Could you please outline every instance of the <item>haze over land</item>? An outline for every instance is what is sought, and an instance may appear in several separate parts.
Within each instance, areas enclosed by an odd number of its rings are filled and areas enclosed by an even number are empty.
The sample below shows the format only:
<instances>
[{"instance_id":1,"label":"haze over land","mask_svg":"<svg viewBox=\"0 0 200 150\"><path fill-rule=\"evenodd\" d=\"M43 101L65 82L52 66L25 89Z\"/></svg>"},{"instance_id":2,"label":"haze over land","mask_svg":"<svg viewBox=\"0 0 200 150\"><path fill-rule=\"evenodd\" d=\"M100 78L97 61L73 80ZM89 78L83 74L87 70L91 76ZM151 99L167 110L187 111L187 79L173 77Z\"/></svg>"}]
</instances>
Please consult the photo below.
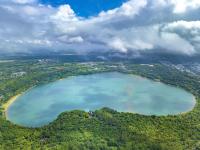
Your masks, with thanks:
<instances>
[{"instance_id":1,"label":"haze over land","mask_svg":"<svg viewBox=\"0 0 200 150\"><path fill-rule=\"evenodd\" d=\"M110 7L105 7L106 3L99 3L98 11L94 12L90 6L89 1L85 1L85 4L83 8L74 7L74 11L71 6L74 6L73 2L69 1L57 1L56 5L54 1L25 0L1 0L0 5L0 54L31 53L47 53L49 52L70 53L74 52L80 54L91 52L100 53L105 52L116 53L114 52L127 53L131 53L135 56L142 55L146 53L164 53L189 56L197 56L200 52L200 15L200 0L142 0L116 1L109 4Z\"/></svg>"}]
</instances>

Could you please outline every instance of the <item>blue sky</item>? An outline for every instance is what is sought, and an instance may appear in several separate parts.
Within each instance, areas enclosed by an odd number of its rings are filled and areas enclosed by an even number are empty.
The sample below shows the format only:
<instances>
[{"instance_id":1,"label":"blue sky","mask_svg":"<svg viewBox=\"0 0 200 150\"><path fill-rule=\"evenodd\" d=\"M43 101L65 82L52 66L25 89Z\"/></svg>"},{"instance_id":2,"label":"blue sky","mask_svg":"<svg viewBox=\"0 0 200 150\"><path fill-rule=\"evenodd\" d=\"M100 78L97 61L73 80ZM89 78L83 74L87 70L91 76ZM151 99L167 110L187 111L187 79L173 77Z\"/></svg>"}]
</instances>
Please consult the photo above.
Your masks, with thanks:
<instances>
[{"instance_id":1,"label":"blue sky","mask_svg":"<svg viewBox=\"0 0 200 150\"><path fill-rule=\"evenodd\" d=\"M49 4L55 7L57 7L64 4L69 4L71 7L75 12L78 16L86 17L90 16L94 16L96 15L103 10L106 11L118 7L123 4L121 3L128 1L126 0L40 0L41 3L45 4Z\"/></svg>"}]
</instances>

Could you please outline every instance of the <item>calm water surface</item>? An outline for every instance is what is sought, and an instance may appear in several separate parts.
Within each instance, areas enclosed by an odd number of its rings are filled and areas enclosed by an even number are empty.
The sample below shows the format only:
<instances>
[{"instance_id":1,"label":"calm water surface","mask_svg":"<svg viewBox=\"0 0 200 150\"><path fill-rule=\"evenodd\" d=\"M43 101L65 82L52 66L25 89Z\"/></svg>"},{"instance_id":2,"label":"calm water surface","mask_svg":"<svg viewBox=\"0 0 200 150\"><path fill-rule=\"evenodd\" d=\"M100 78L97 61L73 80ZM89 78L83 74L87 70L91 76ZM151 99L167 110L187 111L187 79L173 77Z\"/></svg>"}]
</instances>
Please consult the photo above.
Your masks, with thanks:
<instances>
[{"instance_id":1,"label":"calm water surface","mask_svg":"<svg viewBox=\"0 0 200 150\"><path fill-rule=\"evenodd\" d=\"M195 104L195 100L193 95L181 89L177 88L158 82L150 80L137 76L113 72L111 73L102 73L90 75L71 77L45 85L36 87L26 92L21 96L11 105L7 111L8 119L14 123L24 126L33 127L41 126L47 124L55 119L62 112L78 109L87 111L99 109L103 107L109 107L121 112L130 112L148 115L161 115L176 114L191 110Z\"/></svg>"}]
</instances>

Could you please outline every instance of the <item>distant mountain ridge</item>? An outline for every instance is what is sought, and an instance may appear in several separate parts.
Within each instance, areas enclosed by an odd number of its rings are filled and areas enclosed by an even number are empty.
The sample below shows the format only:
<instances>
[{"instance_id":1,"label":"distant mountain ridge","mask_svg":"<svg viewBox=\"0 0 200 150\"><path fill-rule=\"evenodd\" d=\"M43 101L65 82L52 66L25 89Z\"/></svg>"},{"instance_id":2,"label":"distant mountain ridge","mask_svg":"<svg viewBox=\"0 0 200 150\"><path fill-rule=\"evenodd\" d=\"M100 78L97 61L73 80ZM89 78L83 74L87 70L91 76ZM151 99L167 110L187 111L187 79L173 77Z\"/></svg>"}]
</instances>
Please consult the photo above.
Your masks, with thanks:
<instances>
[{"instance_id":1,"label":"distant mountain ridge","mask_svg":"<svg viewBox=\"0 0 200 150\"><path fill-rule=\"evenodd\" d=\"M57 59L72 62L70 61L79 62L85 61L83 62L92 61L126 61L134 63L162 63L169 62L174 64L193 63L200 63L200 55L189 56L187 55L160 53L146 53L148 52L142 53L131 53L133 52L124 53L109 51L111 52L99 52L79 53L81 54L75 53L57 52L29 53L12 53L14 54L5 53L0 55L0 59Z\"/></svg>"}]
</instances>

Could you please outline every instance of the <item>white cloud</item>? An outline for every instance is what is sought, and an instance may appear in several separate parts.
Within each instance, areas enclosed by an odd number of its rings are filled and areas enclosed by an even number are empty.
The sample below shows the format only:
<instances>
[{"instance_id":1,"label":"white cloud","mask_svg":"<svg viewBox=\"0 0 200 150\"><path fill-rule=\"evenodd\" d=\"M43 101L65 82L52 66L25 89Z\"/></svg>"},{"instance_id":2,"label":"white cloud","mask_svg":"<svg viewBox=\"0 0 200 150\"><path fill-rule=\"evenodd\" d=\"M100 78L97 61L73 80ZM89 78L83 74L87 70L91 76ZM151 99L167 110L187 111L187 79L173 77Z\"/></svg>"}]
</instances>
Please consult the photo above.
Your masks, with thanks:
<instances>
[{"instance_id":1,"label":"white cloud","mask_svg":"<svg viewBox=\"0 0 200 150\"><path fill-rule=\"evenodd\" d=\"M77 50L78 52L93 51L100 51L113 50L123 52L133 51L138 53L148 51L155 52L179 53L189 55L200 53L200 18L199 14L200 0L130 0L119 7L105 12L101 12L99 15L87 18L83 18L76 15L69 5L62 5L59 7L53 7L39 4L36 0L13 0L13 2L2 0L0 4L0 51L8 51L12 52L23 51L27 52L42 49L52 51L67 50Z\"/></svg>"},{"instance_id":2,"label":"white cloud","mask_svg":"<svg viewBox=\"0 0 200 150\"><path fill-rule=\"evenodd\" d=\"M191 21L187 22L189 21L180 20L169 24L168 24L166 28L178 28L176 29L180 28L183 29L181 28L188 29L193 29L197 28L200 29L200 21Z\"/></svg>"},{"instance_id":3,"label":"white cloud","mask_svg":"<svg viewBox=\"0 0 200 150\"><path fill-rule=\"evenodd\" d=\"M75 36L77 37L71 37L68 41L71 43L81 43L85 40L80 36Z\"/></svg>"},{"instance_id":4,"label":"white cloud","mask_svg":"<svg viewBox=\"0 0 200 150\"><path fill-rule=\"evenodd\" d=\"M147 4L147 0L141 0L139 1L135 0L131 0L126 3L122 4L122 6L118 8L110 10L106 12L101 12L100 15L101 16L103 17L108 16L110 17L115 15L122 16L133 16L139 13L141 9L145 7Z\"/></svg>"},{"instance_id":5,"label":"white cloud","mask_svg":"<svg viewBox=\"0 0 200 150\"><path fill-rule=\"evenodd\" d=\"M102 21L113 19L120 19L122 17L135 17L135 15L139 14L139 13L142 9L146 7L147 3L147 0L139 0L141 1L135 0L131 0L123 4L122 5L121 7L110 10L105 12L106 11L102 11L96 19L98 19L100 21L104 20Z\"/></svg>"},{"instance_id":6,"label":"white cloud","mask_svg":"<svg viewBox=\"0 0 200 150\"><path fill-rule=\"evenodd\" d=\"M170 52L179 53L184 54L191 55L196 53L194 48L189 42L182 38L178 35L174 33L162 33L161 35L161 39L159 41L158 45L162 47L160 48L164 48L166 49Z\"/></svg>"},{"instance_id":7,"label":"white cloud","mask_svg":"<svg viewBox=\"0 0 200 150\"><path fill-rule=\"evenodd\" d=\"M171 4L172 3L174 6L174 13L184 13L189 9L196 9L200 7L200 1L198 0L169 0Z\"/></svg>"},{"instance_id":8,"label":"white cloud","mask_svg":"<svg viewBox=\"0 0 200 150\"><path fill-rule=\"evenodd\" d=\"M109 47L114 48L112 49L118 50L122 52L127 52L128 50L125 45L123 41L121 39L117 38L113 39L108 42Z\"/></svg>"},{"instance_id":9,"label":"white cloud","mask_svg":"<svg viewBox=\"0 0 200 150\"><path fill-rule=\"evenodd\" d=\"M77 21L77 18L74 12L69 5L61 5L58 9L58 10L55 15L52 16L52 18L58 21L64 22L68 21L66 22L71 21Z\"/></svg>"},{"instance_id":10,"label":"white cloud","mask_svg":"<svg viewBox=\"0 0 200 150\"><path fill-rule=\"evenodd\" d=\"M71 37L64 35L65 36L60 36L58 39L63 42L66 43L80 43L84 42L84 40L81 36L77 36Z\"/></svg>"},{"instance_id":11,"label":"white cloud","mask_svg":"<svg viewBox=\"0 0 200 150\"><path fill-rule=\"evenodd\" d=\"M186 13L186 12L200 8L200 1L198 0L149 0L150 4L151 2L152 8L157 8L157 9L164 7L170 7L172 6L173 13L178 14Z\"/></svg>"}]
</instances>

